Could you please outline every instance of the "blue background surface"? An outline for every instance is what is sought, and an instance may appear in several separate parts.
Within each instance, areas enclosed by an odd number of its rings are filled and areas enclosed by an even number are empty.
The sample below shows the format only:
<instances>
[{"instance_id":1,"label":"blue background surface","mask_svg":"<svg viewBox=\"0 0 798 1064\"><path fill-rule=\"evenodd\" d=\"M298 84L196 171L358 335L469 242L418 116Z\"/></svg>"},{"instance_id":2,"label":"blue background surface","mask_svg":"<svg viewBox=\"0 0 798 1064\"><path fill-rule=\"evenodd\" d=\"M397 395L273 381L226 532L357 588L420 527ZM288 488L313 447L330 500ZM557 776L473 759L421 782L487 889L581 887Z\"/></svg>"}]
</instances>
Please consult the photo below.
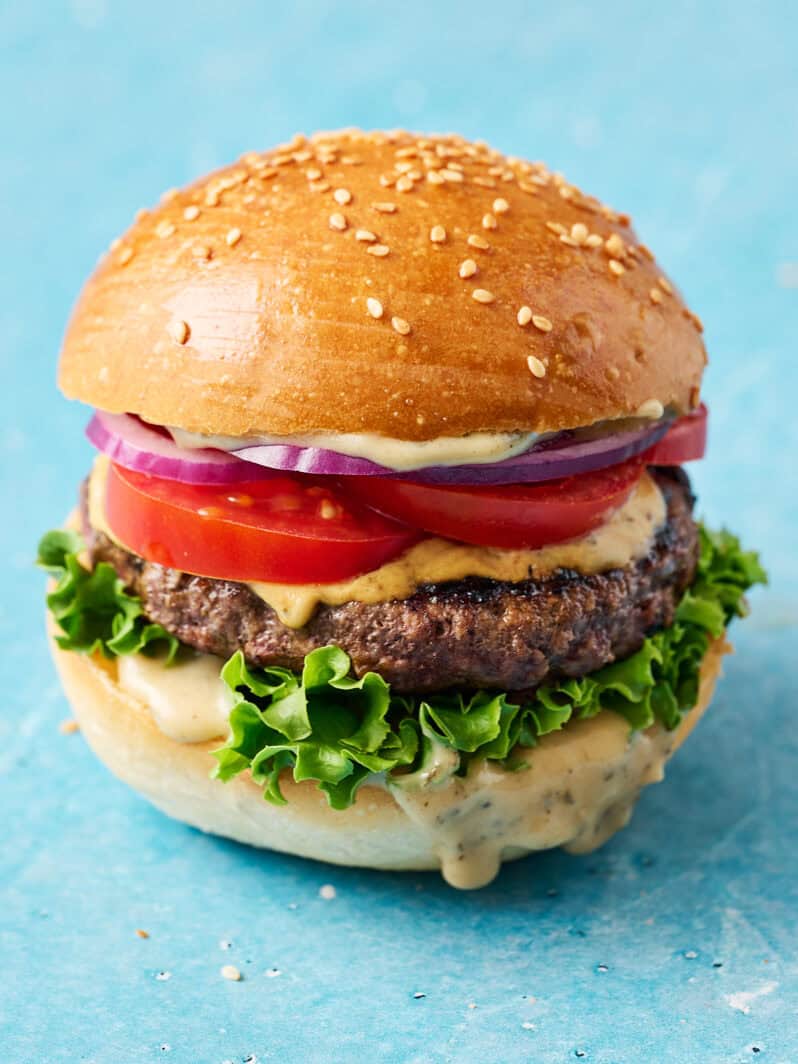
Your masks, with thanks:
<instances>
[{"instance_id":1,"label":"blue background surface","mask_svg":"<svg viewBox=\"0 0 798 1064\"><path fill-rule=\"evenodd\" d=\"M405 3L169 3L74 0L62 3L0 4L0 471L4 518L0 526L0 1048L2 1062L210 1062L264 1060L462 1061L715 1062L798 1060L798 846L798 760L796 494L798 345L798 17L791 2L670 4ZM68 512L91 453L81 434L87 411L60 399L53 380L60 333L79 286L107 242L166 187L301 130L350 124L457 130L529 158L544 158L586 189L625 209L706 322L711 364L704 389L712 408L710 457L695 472L702 514L728 524L763 551L773 583L753 596L754 615L734 633L737 646L713 710L672 765L666 783L645 793L631 827L594 856L546 854L510 866L482 893L456 894L433 875L365 874L247 850L170 823L109 777L77 737L57 730L68 712L49 662L42 630L42 577L30 568L37 536ZM222 963L238 964L246 978L236 985L219 978ZM319 897L322 884L335 885L335 899Z\"/></svg>"}]
</instances>

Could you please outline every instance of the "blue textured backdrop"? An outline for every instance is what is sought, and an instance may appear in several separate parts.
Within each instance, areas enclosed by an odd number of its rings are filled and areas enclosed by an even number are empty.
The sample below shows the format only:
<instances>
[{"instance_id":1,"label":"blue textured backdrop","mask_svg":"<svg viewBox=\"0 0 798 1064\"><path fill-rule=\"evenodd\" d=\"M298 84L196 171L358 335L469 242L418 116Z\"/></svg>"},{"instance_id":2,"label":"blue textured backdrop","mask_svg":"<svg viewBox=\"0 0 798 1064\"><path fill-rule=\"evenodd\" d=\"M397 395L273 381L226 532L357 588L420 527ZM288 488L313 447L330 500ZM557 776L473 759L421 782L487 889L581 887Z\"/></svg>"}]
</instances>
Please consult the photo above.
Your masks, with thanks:
<instances>
[{"instance_id":1,"label":"blue textured backdrop","mask_svg":"<svg viewBox=\"0 0 798 1064\"><path fill-rule=\"evenodd\" d=\"M798 379L798 24L793 3L560 4L522 3L168 3L73 0L32 5L0 3L0 471L4 519L0 525L0 812L0 1059L5 1062L210 1062L254 1060L470 1061L713 1062L798 1060L796 693L796 383ZM581 185L628 211L705 321L712 362L705 387L712 409L711 452L696 474L701 511L763 549L773 586L754 595L754 616L736 632L737 647L713 711L672 766L666 783L646 793L630 829L586 859L544 854L510 867L483 893L457 895L432 875L363 874L245 850L167 822L108 776L76 738L57 731L67 711L47 657L42 630L42 580L30 567L36 537L68 510L90 454L81 434L87 411L60 399L52 382L60 335L71 303L98 254L140 206L204 170L303 129L349 124L459 130L517 154L544 158ZM223 962L237 963L246 978L234 985L218 975Z\"/></svg>"}]
</instances>

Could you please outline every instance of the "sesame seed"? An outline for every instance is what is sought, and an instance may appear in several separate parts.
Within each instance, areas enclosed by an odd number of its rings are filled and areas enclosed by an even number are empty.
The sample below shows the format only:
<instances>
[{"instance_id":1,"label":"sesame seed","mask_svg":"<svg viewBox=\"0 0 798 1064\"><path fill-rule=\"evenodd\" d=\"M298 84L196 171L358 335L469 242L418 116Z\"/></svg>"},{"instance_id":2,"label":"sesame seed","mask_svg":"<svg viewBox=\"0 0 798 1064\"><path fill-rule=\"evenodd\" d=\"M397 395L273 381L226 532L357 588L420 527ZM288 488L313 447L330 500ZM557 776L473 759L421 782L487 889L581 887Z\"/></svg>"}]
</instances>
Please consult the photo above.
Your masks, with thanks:
<instances>
[{"instance_id":1,"label":"sesame seed","mask_svg":"<svg viewBox=\"0 0 798 1064\"><path fill-rule=\"evenodd\" d=\"M377 257L385 257L390 253L390 249L387 245L381 244L371 244L366 248L366 252Z\"/></svg>"},{"instance_id":2,"label":"sesame seed","mask_svg":"<svg viewBox=\"0 0 798 1064\"><path fill-rule=\"evenodd\" d=\"M343 206L348 204L351 202L352 196L348 189L342 188L336 188L333 192L333 197L338 204Z\"/></svg>"},{"instance_id":3,"label":"sesame seed","mask_svg":"<svg viewBox=\"0 0 798 1064\"><path fill-rule=\"evenodd\" d=\"M233 247L241 240L242 235L240 229L234 227L227 231L225 239L228 246Z\"/></svg>"},{"instance_id":4,"label":"sesame seed","mask_svg":"<svg viewBox=\"0 0 798 1064\"><path fill-rule=\"evenodd\" d=\"M68 735L73 734L79 731L80 726L76 719L66 719L59 724L59 732L64 735Z\"/></svg>"},{"instance_id":5,"label":"sesame seed","mask_svg":"<svg viewBox=\"0 0 798 1064\"><path fill-rule=\"evenodd\" d=\"M174 341L181 345L185 344L190 334L190 330L187 322L180 320L174 320L168 327L169 333Z\"/></svg>"},{"instance_id":6,"label":"sesame seed","mask_svg":"<svg viewBox=\"0 0 798 1064\"><path fill-rule=\"evenodd\" d=\"M220 195L218 191L219 190L208 188L205 193L204 201L207 206L213 207L218 206L220 199Z\"/></svg>"},{"instance_id":7,"label":"sesame seed","mask_svg":"<svg viewBox=\"0 0 798 1064\"><path fill-rule=\"evenodd\" d=\"M402 335L406 335L410 333L411 327L409 323L404 319L394 316L391 320L392 326L396 332Z\"/></svg>"},{"instance_id":8,"label":"sesame seed","mask_svg":"<svg viewBox=\"0 0 798 1064\"><path fill-rule=\"evenodd\" d=\"M506 199L499 197L494 200L492 205L494 213L499 214L505 213L510 210L510 205Z\"/></svg>"},{"instance_id":9,"label":"sesame seed","mask_svg":"<svg viewBox=\"0 0 798 1064\"><path fill-rule=\"evenodd\" d=\"M553 327L552 322L547 318L545 316L533 314L531 320L533 324L538 330L546 333L551 331Z\"/></svg>"},{"instance_id":10,"label":"sesame seed","mask_svg":"<svg viewBox=\"0 0 798 1064\"><path fill-rule=\"evenodd\" d=\"M537 194L538 190L535 185L524 181L519 181L518 186L520 190L528 194Z\"/></svg>"},{"instance_id":11,"label":"sesame seed","mask_svg":"<svg viewBox=\"0 0 798 1064\"><path fill-rule=\"evenodd\" d=\"M381 302L375 298L369 297L366 302L368 312L373 318L378 319L383 316L383 307Z\"/></svg>"},{"instance_id":12,"label":"sesame seed","mask_svg":"<svg viewBox=\"0 0 798 1064\"><path fill-rule=\"evenodd\" d=\"M310 182L308 188L314 192L318 192L322 193L330 190L331 186L329 182L325 180L320 180L322 181Z\"/></svg>"},{"instance_id":13,"label":"sesame seed","mask_svg":"<svg viewBox=\"0 0 798 1064\"><path fill-rule=\"evenodd\" d=\"M163 220L156 227L155 232L158 237L162 239L167 238L175 233L175 225L167 220Z\"/></svg>"},{"instance_id":14,"label":"sesame seed","mask_svg":"<svg viewBox=\"0 0 798 1064\"><path fill-rule=\"evenodd\" d=\"M389 174L382 174L379 179L379 184L384 187L393 187L396 183L396 179L395 175Z\"/></svg>"},{"instance_id":15,"label":"sesame seed","mask_svg":"<svg viewBox=\"0 0 798 1064\"><path fill-rule=\"evenodd\" d=\"M566 235L567 231L565 227L560 223L555 222L551 221L546 221L546 226L550 231L558 235Z\"/></svg>"},{"instance_id":16,"label":"sesame seed","mask_svg":"<svg viewBox=\"0 0 798 1064\"><path fill-rule=\"evenodd\" d=\"M172 187L163 192L160 198L161 203L168 203L174 200L179 194L179 189Z\"/></svg>"},{"instance_id":17,"label":"sesame seed","mask_svg":"<svg viewBox=\"0 0 798 1064\"><path fill-rule=\"evenodd\" d=\"M395 213L397 209L396 203L388 202L378 202L372 204L373 209L381 213Z\"/></svg>"},{"instance_id":18,"label":"sesame seed","mask_svg":"<svg viewBox=\"0 0 798 1064\"><path fill-rule=\"evenodd\" d=\"M377 239L376 235L371 231L364 229L358 229L355 234L355 239L364 242L375 242Z\"/></svg>"},{"instance_id":19,"label":"sesame seed","mask_svg":"<svg viewBox=\"0 0 798 1064\"><path fill-rule=\"evenodd\" d=\"M572 239L579 245L584 244L589 235L589 231L586 225L580 221L572 225L570 234Z\"/></svg>"},{"instance_id":20,"label":"sesame seed","mask_svg":"<svg viewBox=\"0 0 798 1064\"><path fill-rule=\"evenodd\" d=\"M430 240L434 243L443 243L446 239L446 231L444 227L440 225L434 225L430 231Z\"/></svg>"},{"instance_id":21,"label":"sesame seed","mask_svg":"<svg viewBox=\"0 0 798 1064\"><path fill-rule=\"evenodd\" d=\"M411 178L406 175L402 175L396 182L396 186L397 191L402 192L410 191L413 187L413 182Z\"/></svg>"},{"instance_id":22,"label":"sesame seed","mask_svg":"<svg viewBox=\"0 0 798 1064\"><path fill-rule=\"evenodd\" d=\"M638 249L641 254L650 261L654 261L654 256L650 249L646 245L642 244L638 244Z\"/></svg>"},{"instance_id":23,"label":"sesame seed","mask_svg":"<svg viewBox=\"0 0 798 1064\"><path fill-rule=\"evenodd\" d=\"M192 247L192 254L195 258L209 260L212 255L211 249L206 245L199 244Z\"/></svg>"},{"instance_id":24,"label":"sesame seed","mask_svg":"<svg viewBox=\"0 0 798 1064\"><path fill-rule=\"evenodd\" d=\"M626 250L624 242L616 232L605 240L605 247L609 255L615 258L620 258L624 256Z\"/></svg>"},{"instance_id":25,"label":"sesame seed","mask_svg":"<svg viewBox=\"0 0 798 1064\"><path fill-rule=\"evenodd\" d=\"M483 215L481 223L483 229L492 230L497 228L497 219L492 213L488 212Z\"/></svg>"},{"instance_id":26,"label":"sesame seed","mask_svg":"<svg viewBox=\"0 0 798 1064\"><path fill-rule=\"evenodd\" d=\"M319 890L319 896L325 900L333 900L336 896L336 891L334 886L330 884L323 884Z\"/></svg>"},{"instance_id":27,"label":"sesame seed","mask_svg":"<svg viewBox=\"0 0 798 1064\"><path fill-rule=\"evenodd\" d=\"M673 290L672 286L665 277L660 276L658 279L658 283L661 288L668 294L672 294Z\"/></svg>"},{"instance_id":28,"label":"sesame seed","mask_svg":"<svg viewBox=\"0 0 798 1064\"><path fill-rule=\"evenodd\" d=\"M578 241L574 240L571 236L567 234L559 235L559 240L563 243L571 247L579 247L580 245Z\"/></svg>"},{"instance_id":29,"label":"sesame seed","mask_svg":"<svg viewBox=\"0 0 798 1064\"><path fill-rule=\"evenodd\" d=\"M472 298L479 303L488 304L493 302L495 298L493 293L484 289L474 289L472 292Z\"/></svg>"},{"instance_id":30,"label":"sesame seed","mask_svg":"<svg viewBox=\"0 0 798 1064\"><path fill-rule=\"evenodd\" d=\"M133 250L129 247L124 247L119 253L117 260L120 265L125 265L133 258Z\"/></svg>"},{"instance_id":31,"label":"sesame seed","mask_svg":"<svg viewBox=\"0 0 798 1064\"><path fill-rule=\"evenodd\" d=\"M616 275L620 276L625 273L625 267L619 262L615 259L611 259L608 264L610 271Z\"/></svg>"},{"instance_id":32,"label":"sesame seed","mask_svg":"<svg viewBox=\"0 0 798 1064\"><path fill-rule=\"evenodd\" d=\"M454 169L451 165L439 171L440 174L444 181L458 183L463 181L463 173L456 169Z\"/></svg>"},{"instance_id":33,"label":"sesame seed","mask_svg":"<svg viewBox=\"0 0 798 1064\"><path fill-rule=\"evenodd\" d=\"M660 304L663 300L663 296L661 291L657 288L652 288L649 293L651 301L656 304Z\"/></svg>"},{"instance_id":34,"label":"sesame seed","mask_svg":"<svg viewBox=\"0 0 798 1064\"><path fill-rule=\"evenodd\" d=\"M240 981L242 978L241 973L238 968L232 965L225 965L219 970L223 978L230 981Z\"/></svg>"},{"instance_id":35,"label":"sesame seed","mask_svg":"<svg viewBox=\"0 0 798 1064\"><path fill-rule=\"evenodd\" d=\"M322 177L322 171L316 167L311 167L306 170L305 173L306 178L310 181L316 181Z\"/></svg>"},{"instance_id":36,"label":"sesame seed","mask_svg":"<svg viewBox=\"0 0 798 1064\"><path fill-rule=\"evenodd\" d=\"M531 308L525 304L519 310L517 314L518 325L525 326L532 320L533 314Z\"/></svg>"},{"instance_id":37,"label":"sesame seed","mask_svg":"<svg viewBox=\"0 0 798 1064\"><path fill-rule=\"evenodd\" d=\"M469 258L464 260L459 267L459 278L466 279L473 276L477 273L478 269L476 262L472 259Z\"/></svg>"},{"instance_id":38,"label":"sesame seed","mask_svg":"<svg viewBox=\"0 0 798 1064\"><path fill-rule=\"evenodd\" d=\"M427 170L426 178L429 183L441 185L445 183L445 179L438 170Z\"/></svg>"},{"instance_id":39,"label":"sesame seed","mask_svg":"<svg viewBox=\"0 0 798 1064\"><path fill-rule=\"evenodd\" d=\"M599 234L591 233L586 237L585 244L589 247L594 248L601 247L603 243L603 239Z\"/></svg>"},{"instance_id":40,"label":"sesame seed","mask_svg":"<svg viewBox=\"0 0 798 1064\"><path fill-rule=\"evenodd\" d=\"M496 182L492 177L476 176L472 178L472 182L477 185L483 187L493 189L496 187Z\"/></svg>"},{"instance_id":41,"label":"sesame seed","mask_svg":"<svg viewBox=\"0 0 798 1064\"><path fill-rule=\"evenodd\" d=\"M346 230L348 224L344 215L338 211L329 216L329 224L330 228L340 231Z\"/></svg>"},{"instance_id":42,"label":"sesame seed","mask_svg":"<svg viewBox=\"0 0 798 1064\"><path fill-rule=\"evenodd\" d=\"M467 241L469 246L484 250L488 250L490 246L489 242L484 237L474 234L468 236Z\"/></svg>"},{"instance_id":43,"label":"sesame seed","mask_svg":"<svg viewBox=\"0 0 798 1064\"><path fill-rule=\"evenodd\" d=\"M147 939L151 936L149 934L146 930L140 929L136 929L136 935L141 939Z\"/></svg>"},{"instance_id":44,"label":"sesame seed","mask_svg":"<svg viewBox=\"0 0 798 1064\"><path fill-rule=\"evenodd\" d=\"M544 364L540 359L533 355L529 355L527 359L527 364L529 369L534 376L538 378L543 378L546 374L546 368Z\"/></svg>"},{"instance_id":45,"label":"sesame seed","mask_svg":"<svg viewBox=\"0 0 798 1064\"><path fill-rule=\"evenodd\" d=\"M647 418L654 420L661 418L664 412L664 406L658 399L651 399L646 401L638 407L636 414L638 417Z\"/></svg>"},{"instance_id":46,"label":"sesame seed","mask_svg":"<svg viewBox=\"0 0 798 1064\"><path fill-rule=\"evenodd\" d=\"M193 204L186 207L183 212L183 216L185 220L190 221L195 220L200 214L200 210L198 206Z\"/></svg>"}]
</instances>

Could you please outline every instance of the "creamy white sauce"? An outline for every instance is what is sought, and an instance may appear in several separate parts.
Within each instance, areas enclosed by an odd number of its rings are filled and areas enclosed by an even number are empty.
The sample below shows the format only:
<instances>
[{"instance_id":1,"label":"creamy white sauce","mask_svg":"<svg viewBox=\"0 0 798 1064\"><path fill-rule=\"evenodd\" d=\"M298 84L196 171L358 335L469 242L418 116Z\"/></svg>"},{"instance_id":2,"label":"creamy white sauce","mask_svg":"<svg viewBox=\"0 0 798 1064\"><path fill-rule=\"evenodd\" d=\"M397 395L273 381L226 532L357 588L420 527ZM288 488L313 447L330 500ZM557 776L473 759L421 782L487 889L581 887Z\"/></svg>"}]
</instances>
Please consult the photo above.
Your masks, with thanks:
<instances>
[{"instance_id":1,"label":"creamy white sauce","mask_svg":"<svg viewBox=\"0 0 798 1064\"><path fill-rule=\"evenodd\" d=\"M446 758L451 752L441 747L442 764L433 758L430 779L420 773L387 779L388 788L398 805L427 835L448 883L463 890L481 887L496 877L503 857L561 846L571 853L586 853L598 847L627 823L641 787L663 779L665 763L675 744L675 735L658 726L630 735L627 721L608 710L591 720L570 722L564 730L544 737L536 748L526 751L528 768L511 773L490 762L474 762L465 778L446 776Z\"/></svg>"},{"instance_id":2,"label":"creamy white sauce","mask_svg":"<svg viewBox=\"0 0 798 1064\"><path fill-rule=\"evenodd\" d=\"M272 444L322 449L353 457L362 458L396 471L409 471L434 466L494 463L524 452L540 437L534 433L516 433L500 434L477 432L458 437L443 437L422 441L408 441L370 433L314 433L282 437L268 435L245 437L233 437L195 434L170 426L169 431L178 445L184 448L213 448L227 451Z\"/></svg>"},{"instance_id":3,"label":"creamy white sauce","mask_svg":"<svg viewBox=\"0 0 798 1064\"><path fill-rule=\"evenodd\" d=\"M159 729L172 740L184 743L197 743L227 736L229 715L232 705L232 695L220 679L220 671L224 663L222 659L211 655L182 651L179 659L170 665L166 665L162 657L153 657L142 654L124 655L118 658L118 682L123 689L146 704L150 709Z\"/></svg>"}]
</instances>

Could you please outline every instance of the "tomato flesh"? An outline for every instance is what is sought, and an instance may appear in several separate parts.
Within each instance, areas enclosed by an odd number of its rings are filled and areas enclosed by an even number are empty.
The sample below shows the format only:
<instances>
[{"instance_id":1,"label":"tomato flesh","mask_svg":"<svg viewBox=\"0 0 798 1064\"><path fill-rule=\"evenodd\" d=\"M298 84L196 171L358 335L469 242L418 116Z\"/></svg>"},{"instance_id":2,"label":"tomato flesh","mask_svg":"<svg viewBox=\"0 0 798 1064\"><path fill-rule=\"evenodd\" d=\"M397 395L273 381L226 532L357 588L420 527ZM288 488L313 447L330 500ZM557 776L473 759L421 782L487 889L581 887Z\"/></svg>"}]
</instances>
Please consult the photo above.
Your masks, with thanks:
<instances>
[{"instance_id":1,"label":"tomato flesh","mask_svg":"<svg viewBox=\"0 0 798 1064\"><path fill-rule=\"evenodd\" d=\"M696 410L674 422L665 435L645 453L645 460L648 464L672 466L702 458L705 454L707 437L707 407L702 403Z\"/></svg>"},{"instance_id":2,"label":"tomato flesh","mask_svg":"<svg viewBox=\"0 0 798 1064\"><path fill-rule=\"evenodd\" d=\"M273 478L228 486L187 484L135 472L111 463L106 484L106 519L112 532L126 547L148 560L182 571L220 579L294 583L321 583L347 579L376 568L400 554L421 537L418 531L398 524L337 491L335 484L313 477L275 473Z\"/></svg>"},{"instance_id":3,"label":"tomato flesh","mask_svg":"<svg viewBox=\"0 0 798 1064\"><path fill-rule=\"evenodd\" d=\"M640 478L644 465L643 459L634 458L613 467L538 484L487 487L458 485L446 486L423 484L400 479L348 477L342 488L347 494L391 517L440 536L471 544L501 548L532 549L584 535L602 523L607 513L625 502Z\"/></svg>"}]
</instances>

